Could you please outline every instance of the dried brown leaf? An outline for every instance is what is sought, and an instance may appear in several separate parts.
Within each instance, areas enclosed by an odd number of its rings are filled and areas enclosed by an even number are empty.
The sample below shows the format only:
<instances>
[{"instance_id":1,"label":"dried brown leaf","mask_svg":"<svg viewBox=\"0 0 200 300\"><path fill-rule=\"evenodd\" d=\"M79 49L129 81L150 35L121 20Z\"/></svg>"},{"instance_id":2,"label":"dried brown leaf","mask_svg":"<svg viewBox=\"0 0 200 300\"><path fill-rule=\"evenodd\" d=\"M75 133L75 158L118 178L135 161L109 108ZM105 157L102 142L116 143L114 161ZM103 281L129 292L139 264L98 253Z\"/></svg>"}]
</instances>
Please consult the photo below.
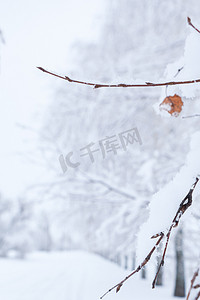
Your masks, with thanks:
<instances>
[{"instance_id":1,"label":"dried brown leaf","mask_svg":"<svg viewBox=\"0 0 200 300\"><path fill-rule=\"evenodd\" d=\"M180 96L179 96L175 94L174 96L170 96L166 97L160 105L160 110L165 110L173 116L177 117L182 110L183 102Z\"/></svg>"}]
</instances>

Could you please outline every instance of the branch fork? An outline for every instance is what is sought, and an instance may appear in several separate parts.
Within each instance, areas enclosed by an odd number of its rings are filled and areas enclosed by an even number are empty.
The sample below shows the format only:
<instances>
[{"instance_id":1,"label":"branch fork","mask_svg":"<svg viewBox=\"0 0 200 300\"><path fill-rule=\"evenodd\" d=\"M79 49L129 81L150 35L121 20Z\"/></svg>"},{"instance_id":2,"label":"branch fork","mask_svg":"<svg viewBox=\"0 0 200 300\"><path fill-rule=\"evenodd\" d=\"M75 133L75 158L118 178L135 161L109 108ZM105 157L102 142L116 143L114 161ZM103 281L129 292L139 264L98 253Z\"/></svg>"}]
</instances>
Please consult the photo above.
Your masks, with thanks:
<instances>
[{"instance_id":1,"label":"branch fork","mask_svg":"<svg viewBox=\"0 0 200 300\"><path fill-rule=\"evenodd\" d=\"M163 233L165 232L161 232L156 234L151 237L152 239L157 238L158 238L157 242L155 244L141 264L133 271L121 281L110 289L99 298L101 299L114 289L116 289L116 292L119 292L125 281L126 281L136 273L140 271L148 262L151 259L152 255L162 240L165 235L166 237L166 241L161 261L159 265L153 281L152 284L152 288L155 288L156 281L161 268L164 264L165 258L166 253L172 230L179 225L179 222L182 216L185 212L192 204L192 195L195 188L200 178L196 177L196 179L194 183L185 197L181 202L178 209L166 234Z\"/></svg>"}]
</instances>

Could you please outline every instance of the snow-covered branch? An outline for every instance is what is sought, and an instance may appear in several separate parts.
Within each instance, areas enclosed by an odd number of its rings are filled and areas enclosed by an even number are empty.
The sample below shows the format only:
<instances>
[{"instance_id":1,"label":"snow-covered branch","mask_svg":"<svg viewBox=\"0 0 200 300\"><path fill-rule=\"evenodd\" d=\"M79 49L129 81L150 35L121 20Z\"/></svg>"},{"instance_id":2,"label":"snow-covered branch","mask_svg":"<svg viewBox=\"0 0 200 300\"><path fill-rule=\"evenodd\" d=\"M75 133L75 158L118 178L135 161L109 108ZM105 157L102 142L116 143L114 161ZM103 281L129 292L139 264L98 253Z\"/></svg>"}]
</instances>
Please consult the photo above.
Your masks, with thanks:
<instances>
[{"instance_id":1,"label":"snow-covered branch","mask_svg":"<svg viewBox=\"0 0 200 300\"><path fill-rule=\"evenodd\" d=\"M200 178L196 177L196 179L194 183L188 193L185 197L181 202L179 207L171 223L171 225L166 234L163 231L151 237L152 238L159 238L153 247L140 265L132 272L121 281L117 284L111 288L102 296L99 298L101 299L110 292L114 289L116 288L116 292L118 292L124 283L126 281L132 276L136 273L140 271L148 262L151 258L152 255L162 240L165 235L167 237L166 241L165 246L160 264L157 271L152 284L152 288L154 288L156 283L157 277L161 268L164 264L164 261L171 233L173 228L177 227L182 216L192 203L192 195L195 188Z\"/></svg>"}]
</instances>

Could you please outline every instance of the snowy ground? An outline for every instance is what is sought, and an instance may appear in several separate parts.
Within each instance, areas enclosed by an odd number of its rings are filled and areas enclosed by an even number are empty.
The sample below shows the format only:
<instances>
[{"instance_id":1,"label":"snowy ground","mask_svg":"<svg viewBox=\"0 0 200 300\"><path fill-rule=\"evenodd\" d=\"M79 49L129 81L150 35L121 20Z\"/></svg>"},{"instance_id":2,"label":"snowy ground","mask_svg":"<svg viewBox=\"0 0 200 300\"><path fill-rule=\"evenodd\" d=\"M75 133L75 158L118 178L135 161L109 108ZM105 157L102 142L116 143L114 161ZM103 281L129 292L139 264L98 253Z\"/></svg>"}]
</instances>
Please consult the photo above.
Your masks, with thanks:
<instances>
[{"instance_id":1,"label":"snowy ground","mask_svg":"<svg viewBox=\"0 0 200 300\"><path fill-rule=\"evenodd\" d=\"M96 300L110 287L124 277L127 273L118 266L95 255L78 251L72 251L74 252L54 253L47 254L43 253L38 253L32 254L25 260L0 259L0 299L7 300L84 300ZM118 294L114 292L107 295L104 299L129 300L146 299L150 300L157 299L166 299L171 300L176 298L170 297L171 291L166 288L157 288L151 291L151 284L149 281L140 279L136 277L131 279L123 286Z\"/></svg>"}]
</instances>

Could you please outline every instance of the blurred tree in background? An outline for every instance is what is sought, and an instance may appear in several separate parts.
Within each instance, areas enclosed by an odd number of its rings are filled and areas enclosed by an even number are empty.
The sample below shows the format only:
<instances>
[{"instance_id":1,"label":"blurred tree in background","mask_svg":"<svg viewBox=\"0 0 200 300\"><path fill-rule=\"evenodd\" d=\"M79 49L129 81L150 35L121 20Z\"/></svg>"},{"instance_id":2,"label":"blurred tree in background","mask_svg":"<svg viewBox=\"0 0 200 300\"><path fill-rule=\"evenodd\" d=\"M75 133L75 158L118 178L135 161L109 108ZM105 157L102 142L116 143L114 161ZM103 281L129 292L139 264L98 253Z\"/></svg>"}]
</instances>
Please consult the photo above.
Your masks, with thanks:
<instances>
[{"instance_id":1,"label":"blurred tree in background","mask_svg":"<svg viewBox=\"0 0 200 300\"><path fill-rule=\"evenodd\" d=\"M190 135L198 129L198 119L163 118L155 112L153 105L158 106L165 96L170 95L170 88L126 89L100 89L94 90L87 86L71 85L62 81L57 89L45 117L38 144L38 154L52 177L52 181L31 190L31 195L27 194L27 203L31 202L31 215L27 216L19 204L9 224L2 222L2 255L16 248L14 239L11 239L12 233L19 226L16 237L18 247L25 253L26 248L44 251L82 249L97 253L128 268L134 268L136 263L136 244L139 227L148 218L148 205L152 196L170 181L184 163L189 147ZM101 82L122 82L159 81L164 77L166 66L180 58L183 54L186 35L186 14L198 17L200 4L193 0L164 1L108 0L106 6L106 14L100 37L96 42L75 44L72 50L72 58L75 67L69 72L63 65L63 73L79 80ZM142 145L135 143L128 145L127 150L118 149L116 154L107 152L104 159L100 153L94 153L94 163L87 157L82 158L80 166L76 168L70 168L63 174L58 158L73 151L73 161L77 161L80 149L94 142L97 147L99 140L116 135L136 127L142 139ZM176 247L174 252L173 246L169 250L167 259L171 264L174 260L183 262L183 247L187 263L198 253L199 243L196 238L188 240L188 236L199 234L199 206L197 203L195 212L184 228L184 237L179 233L174 240ZM184 294L184 274L177 263L177 271L175 295L180 296ZM184 112L188 114L198 111L198 101L189 102L184 98ZM31 235L31 240L21 244L20 232L27 230ZM172 275L170 270L159 278L158 284L163 285L163 277L168 278ZM2 214L8 213L8 208L3 206ZM142 274L148 277L148 266ZM179 65L176 71L184 66Z\"/></svg>"},{"instance_id":2,"label":"blurred tree in background","mask_svg":"<svg viewBox=\"0 0 200 300\"><path fill-rule=\"evenodd\" d=\"M160 89L119 89L93 90L89 87L66 84L62 82L61 87L56 93L46 118L46 124L43 128L42 137L46 136L46 141L42 146L46 151L44 158L55 173L55 177L58 183L50 187L48 197L57 198L67 203L68 211L75 211L71 216L64 218L63 222L70 227L75 221L74 228L80 236L80 246L102 254L110 258L116 253L135 252L137 230L148 214L146 208L151 196L172 179L184 162L187 153L191 133L195 131L198 125L198 120L189 120L185 121L174 118L163 118L155 113L152 105L158 101L161 93ZM73 59L76 63L76 67L68 75L75 78L99 82L130 82L138 80L157 81L162 77L167 64L177 60L183 53L186 34L186 22L185 17L186 11L196 15L199 4L194 0L193 6L185 1L169 2L151 1L119 1L107 2L107 12L100 39L97 43L83 44L78 43L74 49ZM119 150L117 155L110 154L104 159L97 155L93 164L86 158L82 159L80 167L74 169L69 169L64 176L56 158L61 154L65 155L73 150L77 155L79 149L87 145L91 142L97 142L107 136L111 136L137 126L143 142L141 147L136 144L129 145L127 152ZM190 106L186 100L184 105L188 115L197 106L196 101ZM106 183L110 186L119 188L118 193L106 187ZM130 197L125 197L119 191L126 191ZM170 94L170 88L165 92ZM79 218L79 209L81 214Z\"/></svg>"}]
</instances>

